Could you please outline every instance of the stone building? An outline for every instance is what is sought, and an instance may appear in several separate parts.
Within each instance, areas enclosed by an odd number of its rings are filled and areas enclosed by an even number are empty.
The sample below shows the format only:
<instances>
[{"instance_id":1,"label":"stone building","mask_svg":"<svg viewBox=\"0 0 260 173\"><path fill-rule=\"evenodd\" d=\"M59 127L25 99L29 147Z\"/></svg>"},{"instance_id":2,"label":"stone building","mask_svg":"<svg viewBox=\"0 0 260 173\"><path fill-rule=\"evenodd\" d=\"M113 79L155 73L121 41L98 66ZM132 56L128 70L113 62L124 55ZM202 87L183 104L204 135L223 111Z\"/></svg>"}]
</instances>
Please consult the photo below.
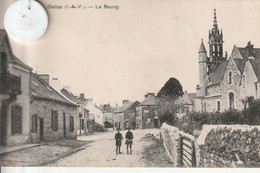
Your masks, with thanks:
<instances>
[{"instance_id":1,"label":"stone building","mask_svg":"<svg viewBox=\"0 0 260 173\"><path fill-rule=\"evenodd\" d=\"M139 104L136 108L137 116L136 115L137 128L144 129L152 128L156 128L160 126L160 124L158 116L156 114L156 109L158 104L154 93L149 93L145 95L145 100Z\"/></svg>"},{"instance_id":2,"label":"stone building","mask_svg":"<svg viewBox=\"0 0 260 173\"><path fill-rule=\"evenodd\" d=\"M81 93L79 97L75 96L72 92L68 91L68 89L62 88L60 92L64 97L65 98L69 101L77 105L78 111L78 116L77 120L79 121L75 122L78 124L79 128L77 131L77 134L87 134L85 133L89 132L90 127L88 127L89 115L89 110L86 109L85 106L87 103L87 99L85 99L85 97L84 93Z\"/></svg>"},{"instance_id":3,"label":"stone building","mask_svg":"<svg viewBox=\"0 0 260 173\"><path fill-rule=\"evenodd\" d=\"M136 127L136 108L139 103L138 101L132 102L127 101L129 100L123 100L123 105L115 110L113 115L114 123L114 129L119 128L124 130L125 128L130 127L133 129L137 128Z\"/></svg>"},{"instance_id":4,"label":"stone building","mask_svg":"<svg viewBox=\"0 0 260 173\"><path fill-rule=\"evenodd\" d=\"M54 89L49 85L49 80L48 75L38 75L33 73L32 75L31 90L32 88L31 111L31 116L32 122L31 120L32 127L31 134L33 142L44 141L51 141L65 139L65 138L70 139L76 139L77 137L76 131L79 129L79 125L75 122L78 122L79 114L77 107L74 103L68 101Z\"/></svg>"},{"instance_id":5,"label":"stone building","mask_svg":"<svg viewBox=\"0 0 260 173\"><path fill-rule=\"evenodd\" d=\"M176 117L181 118L185 116L189 113L194 111L194 100L196 93L189 93L186 91L185 91L182 97L181 97L176 101L178 105L179 105L181 106L177 109L176 110Z\"/></svg>"},{"instance_id":6,"label":"stone building","mask_svg":"<svg viewBox=\"0 0 260 173\"><path fill-rule=\"evenodd\" d=\"M202 41L199 50L199 85L197 85L197 93L194 101L195 107L195 111L202 112L220 112L230 110L239 110L243 109L244 105L244 101L248 96L253 95L257 98L259 98L259 94L257 93L259 89L259 83L257 77L259 73L259 62L260 54L258 48L254 48L250 41L245 48L234 46L231 54L229 58L227 58L227 52L224 58L223 55L223 33L218 28L216 17L216 10L214 10L214 17L213 28L209 32L209 53L208 55L202 39ZM245 80L250 81L247 86ZM251 76L250 77L250 73L255 75Z\"/></svg>"},{"instance_id":7,"label":"stone building","mask_svg":"<svg viewBox=\"0 0 260 173\"><path fill-rule=\"evenodd\" d=\"M23 144L30 142L30 131L31 127L30 120L30 95L31 91L30 87L31 79L31 74L32 68L23 63L21 60L14 56L11 47L6 31L1 29L0 32L0 146L7 146Z\"/></svg>"}]
</instances>

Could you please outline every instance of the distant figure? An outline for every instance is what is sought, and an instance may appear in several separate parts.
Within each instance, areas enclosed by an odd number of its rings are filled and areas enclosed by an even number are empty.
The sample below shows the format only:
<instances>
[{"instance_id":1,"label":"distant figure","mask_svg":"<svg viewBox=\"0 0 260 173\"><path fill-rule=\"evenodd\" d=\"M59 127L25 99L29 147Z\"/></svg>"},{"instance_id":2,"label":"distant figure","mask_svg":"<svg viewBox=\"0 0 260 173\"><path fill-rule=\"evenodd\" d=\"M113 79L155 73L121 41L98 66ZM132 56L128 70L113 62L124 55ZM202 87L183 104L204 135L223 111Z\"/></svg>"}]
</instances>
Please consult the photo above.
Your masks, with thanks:
<instances>
[{"instance_id":1,"label":"distant figure","mask_svg":"<svg viewBox=\"0 0 260 173\"><path fill-rule=\"evenodd\" d=\"M125 144L127 145L127 154L129 154L129 146L130 148L130 154L132 154L132 150L133 140L132 142L133 138L133 133L129 130L132 128L128 127L128 129L127 127L128 131L125 136L126 140Z\"/></svg>"},{"instance_id":2,"label":"distant figure","mask_svg":"<svg viewBox=\"0 0 260 173\"><path fill-rule=\"evenodd\" d=\"M121 133L120 134L120 130L118 127L117 132L115 135L116 145L116 154L118 155L119 154L123 154L120 152L121 144L121 140L123 140L123 137Z\"/></svg>"}]
</instances>

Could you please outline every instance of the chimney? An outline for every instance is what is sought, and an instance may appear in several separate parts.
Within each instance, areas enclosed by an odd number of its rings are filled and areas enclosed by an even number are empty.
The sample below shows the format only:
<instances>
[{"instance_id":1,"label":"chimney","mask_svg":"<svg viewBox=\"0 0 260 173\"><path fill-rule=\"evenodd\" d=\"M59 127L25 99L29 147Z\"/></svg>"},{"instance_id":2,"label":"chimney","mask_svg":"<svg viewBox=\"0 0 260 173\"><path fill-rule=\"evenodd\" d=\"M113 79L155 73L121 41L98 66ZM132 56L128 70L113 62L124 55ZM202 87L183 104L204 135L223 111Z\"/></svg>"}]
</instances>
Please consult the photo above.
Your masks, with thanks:
<instances>
[{"instance_id":1,"label":"chimney","mask_svg":"<svg viewBox=\"0 0 260 173\"><path fill-rule=\"evenodd\" d=\"M80 93L80 97L78 97L82 100L86 99L85 98L84 93Z\"/></svg>"},{"instance_id":2,"label":"chimney","mask_svg":"<svg viewBox=\"0 0 260 173\"><path fill-rule=\"evenodd\" d=\"M43 80L48 84L49 84L49 74L38 74L38 78L39 77Z\"/></svg>"},{"instance_id":3,"label":"chimney","mask_svg":"<svg viewBox=\"0 0 260 173\"><path fill-rule=\"evenodd\" d=\"M123 105L128 103L130 101L128 100L123 100Z\"/></svg>"}]
</instances>

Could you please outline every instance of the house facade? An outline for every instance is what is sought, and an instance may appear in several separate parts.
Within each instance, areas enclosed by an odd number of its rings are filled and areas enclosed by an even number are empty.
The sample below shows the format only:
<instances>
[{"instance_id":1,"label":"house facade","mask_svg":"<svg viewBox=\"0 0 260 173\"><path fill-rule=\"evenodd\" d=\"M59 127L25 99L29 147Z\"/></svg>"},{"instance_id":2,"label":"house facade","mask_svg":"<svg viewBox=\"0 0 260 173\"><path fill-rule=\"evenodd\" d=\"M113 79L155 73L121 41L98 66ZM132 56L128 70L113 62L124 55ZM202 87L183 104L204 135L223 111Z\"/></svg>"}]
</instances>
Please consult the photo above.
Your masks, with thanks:
<instances>
[{"instance_id":1,"label":"house facade","mask_svg":"<svg viewBox=\"0 0 260 173\"><path fill-rule=\"evenodd\" d=\"M28 66L16 57L13 54L9 40L6 31L1 29L0 32L0 146L9 146L30 143L30 132L31 128L30 119L30 100L31 88L30 90L31 74L32 68Z\"/></svg>"},{"instance_id":2,"label":"house facade","mask_svg":"<svg viewBox=\"0 0 260 173\"><path fill-rule=\"evenodd\" d=\"M76 132L78 128L79 130L78 119L79 114L77 106L73 103L68 101L53 88L49 84L47 75L42 76L32 73L32 81L31 86L32 90L31 109L31 119L32 126L31 124L32 129L31 136L33 142L46 141L52 141L66 139L77 139L77 134Z\"/></svg>"},{"instance_id":3,"label":"house facade","mask_svg":"<svg viewBox=\"0 0 260 173\"><path fill-rule=\"evenodd\" d=\"M213 27L209 33L209 53L208 55L202 39L201 45L199 51L199 75L200 83L197 87L197 92L194 101L195 111L200 112L221 112L229 110L242 110L244 107L244 102L245 98L251 95L255 95L255 98L259 98L256 93L256 89L258 91L257 77L259 66L258 62L260 57L258 48L254 48L254 46L249 41L246 47L238 47L235 45L229 58L227 58L227 54L223 57L223 37L222 30L219 31L216 18L216 11L214 11L214 18ZM247 79L248 83L245 83Z\"/></svg>"},{"instance_id":4,"label":"house facade","mask_svg":"<svg viewBox=\"0 0 260 173\"><path fill-rule=\"evenodd\" d=\"M71 92L64 88L61 89L61 94L69 101L77 105L78 111L78 118L76 123L78 124L79 128L77 131L77 133L78 135L85 134L88 132L89 132L90 127L88 127L89 113L89 112L85 107L85 106L87 103L87 99L85 99L85 97L84 93L81 93L79 97L76 96Z\"/></svg>"},{"instance_id":5,"label":"house facade","mask_svg":"<svg viewBox=\"0 0 260 173\"><path fill-rule=\"evenodd\" d=\"M176 117L180 119L181 118L182 118L188 114L189 113L194 111L194 100L196 93L188 93L186 90L181 98L180 96L180 98L176 101L179 102L180 107L177 109L176 110Z\"/></svg>"},{"instance_id":6,"label":"house facade","mask_svg":"<svg viewBox=\"0 0 260 173\"><path fill-rule=\"evenodd\" d=\"M137 128L142 129L156 128L160 127L160 122L156 112L156 110L158 103L156 99L156 97L154 93L149 93L145 95L145 100L139 104L136 108L137 117L136 115Z\"/></svg>"},{"instance_id":7,"label":"house facade","mask_svg":"<svg viewBox=\"0 0 260 173\"><path fill-rule=\"evenodd\" d=\"M127 101L129 100L123 100L123 105L115 110L113 115L114 123L114 129L115 129L119 128L123 130L128 127L135 129L136 127L136 108L139 103L138 101L132 102Z\"/></svg>"}]
</instances>

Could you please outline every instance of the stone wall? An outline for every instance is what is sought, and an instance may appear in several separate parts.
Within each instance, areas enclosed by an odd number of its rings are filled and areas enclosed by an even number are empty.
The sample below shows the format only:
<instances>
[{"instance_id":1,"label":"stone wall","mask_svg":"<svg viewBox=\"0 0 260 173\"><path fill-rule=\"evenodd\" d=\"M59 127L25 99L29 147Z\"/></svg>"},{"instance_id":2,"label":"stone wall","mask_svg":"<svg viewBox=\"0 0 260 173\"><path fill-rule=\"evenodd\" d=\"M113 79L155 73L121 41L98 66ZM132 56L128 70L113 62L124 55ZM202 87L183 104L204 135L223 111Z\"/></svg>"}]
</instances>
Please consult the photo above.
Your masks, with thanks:
<instances>
[{"instance_id":1,"label":"stone wall","mask_svg":"<svg viewBox=\"0 0 260 173\"><path fill-rule=\"evenodd\" d=\"M173 163L174 168L175 167L179 167L181 164L179 159L180 157L180 149L179 151L180 145L180 131L178 128L168 125L165 123L164 123L161 128L161 138L162 136L164 146L169 156Z\"/></svg>"},{"instance_id":2,"label":"stone wall","mask_svg":"<svg viewBox=\"0 0 260 173\"><path fill-rule=\"evenodd\" d=\"M260 126L236 125L204 125L201 133L198 139L198 143L200 151L199 152L200 156L199 167L259 167L260 165L259 160L260 162Z\"/></svg>"},{"instance_id":3,"label":"stone wall","mask_svg":"<svg viewBox=\"0 0 260 173\"><path fill-rule=\"evenodd\" d=\"M223 111L228 110L230 105L229 102L229 93L232 92L234 93L234 108L237 110L241 110L243 107L242 102L240 98L240 85L239 87L241 80L241 73L233 59L234 58L230 58L225 72L221 86L222 94L221 104L223 107ZM229 72L232 72L232 80L231 84L229 84Z\"/></svg>"},{"instance_id":4,"label":"stone wall","mask_svg":"<svg viewBox=\"0 0 260 173\"><path fill-rule=\"evenodd\" d=\"M43 118L44 123L43 140L44 141L52 141L64 139L64 129L63 118L63 114L65 114L66 120L66 138L71 139L76 139L77 137L76 131L80 128L79 127L78 112L76 107L59 103L57 102L44 100L35 98L32 103L31 106L31 116L35 114L39 115L38 116L37 125L37 131L33 131L31 135L33 143L34 142L38 142L40 139L40 122L39 118ZM53 132L52 127L51 114L52 110L57 111L58 111L58 130ZM70 121L69 117L71 116L75 117L74 118L74 131L70 133Z\"/></svg>"}]
</instances>

